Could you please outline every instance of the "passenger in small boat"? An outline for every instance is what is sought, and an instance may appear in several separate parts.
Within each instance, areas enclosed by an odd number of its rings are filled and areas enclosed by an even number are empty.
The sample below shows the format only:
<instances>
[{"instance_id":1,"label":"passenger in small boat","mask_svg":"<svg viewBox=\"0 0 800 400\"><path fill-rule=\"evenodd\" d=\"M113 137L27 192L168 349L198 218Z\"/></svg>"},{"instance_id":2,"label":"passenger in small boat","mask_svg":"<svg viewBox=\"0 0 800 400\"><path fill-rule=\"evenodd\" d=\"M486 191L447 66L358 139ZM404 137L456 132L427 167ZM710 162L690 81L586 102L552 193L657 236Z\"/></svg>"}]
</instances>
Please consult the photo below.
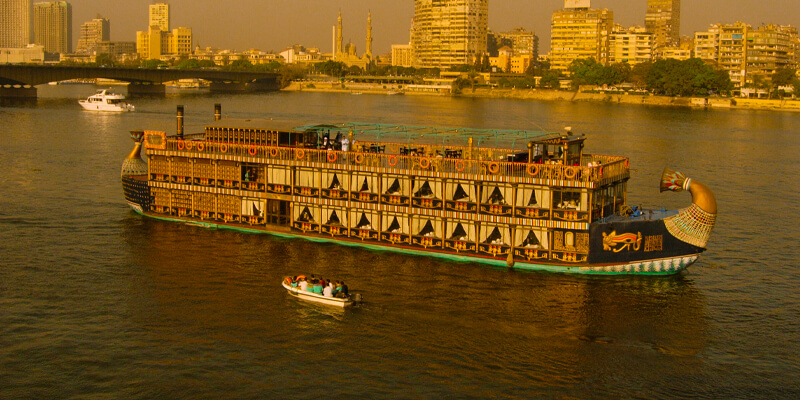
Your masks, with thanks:
<instances>
[{"instance_id":1,"label":"passenger in small boat","mask_svg":"<svg viewBox=\"0 0 800 400\"><path fill-rule=\"evenodd\" d=\"M306 291L308 290L308 282L305 278L301 278L301 279L298 285L301 291Z\"/></svg>"},{"instance_id":2,"label":"passenger in small boat","mask_svg":"<svg viewBox=\"0 0 800 400\"><path fill-rule=\"evenodd\" d=\"M299 282L298 283L297 276L296 276L294 277L293 277L291 282L290 285L292 288L296 288L297 287Z\"/></svg>"},{"instance_id":3,"label":"passenger in small boat","mask_svg":"<svg viewBox=\"0 0 800 400\"><path fill-rule=\"evenodd\" d=\"M324 286L323 292L323 296L326 297L333 297L333 287L331 283L328 283L328 285Z\"/></svg>"},{"instance_id":4,"label":"passenger in small boat","mask_svg":"<svg viewBox=\"0 0 800 400\"><path fill-rule=\"evenodd\" d=\"M348 288L344 281L341 281L341 285L339 295L341 297L346 297L349 295Z\"/></svg>"},{"instance_id":5,"label":"passenger in small boat","mask_svg":"<svg viewBox=\"0 0 800 400\"><path fill-rule=\"evenodd\" d=\"M323 291L323 287L319 280L315 280L314 284L312 289L313 293L321 295Z\"/></svg>"}]
</instances>

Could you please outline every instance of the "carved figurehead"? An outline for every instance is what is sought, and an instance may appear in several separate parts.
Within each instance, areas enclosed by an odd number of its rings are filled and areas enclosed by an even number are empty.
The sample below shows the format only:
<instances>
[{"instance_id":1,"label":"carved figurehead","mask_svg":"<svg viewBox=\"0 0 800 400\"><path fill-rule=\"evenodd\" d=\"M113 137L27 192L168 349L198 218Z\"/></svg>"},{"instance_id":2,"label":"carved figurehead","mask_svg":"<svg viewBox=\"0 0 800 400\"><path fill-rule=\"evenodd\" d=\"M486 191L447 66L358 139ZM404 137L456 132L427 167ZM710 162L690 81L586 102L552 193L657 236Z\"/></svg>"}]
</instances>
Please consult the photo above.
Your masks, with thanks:
<instances>
[{"instance_id":1,"label":"carved figurehead","mask_svg":"<svg viewBox=\"0 0 800 400\"><path fill-rule=\"evenodd\" d=\"M148 169L147 165L141 157L141 151L145 133L144 131L131 131L130 135L135 144L135 146L131 153L127 156L123 163L121 173L122 176L144 175L148 174Z\"/></svg>"},{"instance_id":2,"label":"carved figurehead","mask_svg":"<svg viewBox=\"0 0 800 400\"><path fill-rule=\"evenodd\" d=\"M678 214L664 219L667 230L675 237L684 242L700 247L705 248L711 231L715 225L717 210L716 200L714 194L706 185L688 178L682 173L665 168L662 176L660 188L661 192L668 190L677 192L687 190L692 196L692 205L680 210Z\"/></svg>"}]
</instances>

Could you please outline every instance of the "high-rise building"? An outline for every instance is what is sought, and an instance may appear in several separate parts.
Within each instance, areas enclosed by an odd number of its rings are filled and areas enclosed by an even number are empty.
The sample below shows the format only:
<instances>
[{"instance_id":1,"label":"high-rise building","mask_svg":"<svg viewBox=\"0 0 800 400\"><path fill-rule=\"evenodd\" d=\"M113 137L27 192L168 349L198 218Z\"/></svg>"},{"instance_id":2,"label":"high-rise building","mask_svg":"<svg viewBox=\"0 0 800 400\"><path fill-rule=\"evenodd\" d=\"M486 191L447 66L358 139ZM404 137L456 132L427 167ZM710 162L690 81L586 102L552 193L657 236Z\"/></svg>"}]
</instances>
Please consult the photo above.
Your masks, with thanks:
<instances>
[{"instance_id":1,"label":"high-rise building","mask_svg":"<svg viewBox=\"0 0 800 400\"><path fill-rule=\"evenodd\" d=\"M410 44L396 44L391 46L392 62L392 66L410 67L413 66L413 52Z\"/></svg>"},{"instance_id":2,"label":"high-rise building","mask_svg":"<svg viewBox=\"0 0 800 400\"><path fill-rule=\"evenodd\" d=\"M793 67L793 34L797 31L786 27L769 24L748 31L747 40L746 83L755 83L757 77L765 81L769 81L774 73L779 69Z\"/></svg>"},{"instance_id":3,"label":"high-rise building","mask_svg":"<svg viewBox=\"0 0 800 400\"><path fill-rule=\"evenodd\" d=\"M738 22L734 24L727 24L719 25L719 34L718 63L720 67L728 71L731 80L735 87L742 88L745 84L747 57L747 41L748 33L751 28L749 25Z\"/></svg>"},{"instance_id":4,"label":"high-rise building","mask_svg":"<svg viewBox=\"0 0 800 400\"><path fill-rule=\"evenodd\" d=\"M608 64L610 59L610 44L614 26L613 19L613 12L606 9L601 10L591 9L589 0L565 0L565 8L553 13L551 29L551 49L550 56L551 68L559 71L566 72L573 61L580 59L593 59L602 64Z\"/></svg>"},{"instance_id":5,"label":"high-rise building","mask_svg":"<svg viewBox=\"0 0 800 400\"><path fill-rule=\"evenodd\" d=\"M31 43L32 43L32 30L31 26L32 4L31 0L0 0L0 48L22 48Z\"/></svg>"},{"instance_id":6,"label":"high-rise building","mask_svg":"<svg viewBox=\"0 0 800 400\"><path fill-rule=\"evenodd\" d=\"M424 68L438 67L446 69L453 66L473 63L476 57L484 55L487 51L488 15L488 0L451 0L447 1L433 0L415 0L415 10L412 31L412 45L416 66Z\"/></svg>"},{"instance_id":7,"label":"high-rise building","mask_svg":"<svg viewBox=\"0 0 800 400\"><path fill-rule=\"evenodd\" d=\"M79 53L93 53L96 51L98 43L110 41L110 23L108 19L98 16L98 17L81 25L80 35L76 51Z\"/></svg>"},{"instance_id":8,"label":"high-rise building","mask_svg":"<svg viewBox=\"0 0 800 400\"><path fill-rule=\"evenodd\" d=\"M149 26L158 26L161 31L169 31L170 21L170 9L168 4L162 3L156 3L149 6Z\"/></svg>"},{"instance_id":9,"label":"high-rise building","mask_svg":"<svg viewBox=\"0 0 800 400\"><path fill-rule=\"evenodd\" d=\"M617 63L625 62L632 66L638 64L652 61L653 57L653 34L646 32L645 28L638 26L631 27L627 29L617 26L614 30L610 47L610 63Z\"/></svg>"},{"instance_id":10,"label":"high-rise building","mask_svg":"<svg viewBox=\"0 0 800 400\"><path fill-rule=\"evenodd\" d=\"M187 55L192 53L192 33L191 28L180 27L169 31L170 19L170 9L168 4L162 3L149 5L149 10L148 29L145 31L137 31L136 50L141 58L146 60L153 59L160 59L164 56Z\"/></svg>"},{"instance_id":11,"label":"high-rise building","mask_svg":"<svg viewBox=\"0 0 800 400\"><path fill-rule=\"evenodd\" d=\"M504 46L509 46L512 50L514 56L531 56L535 58L538 57L538 38L534 33L523 28L519 27L511 31L495 33L490 34L492 35L499 49Z\"/></svg>"},{"instance_id":12,"label":"high-rise building","mask_svg":"<svg viewBox=\"0 0 800 400\"><path fill-rule=\"evenodd\" d=\"M717 61L719 57L719 40L720 30L718 25L712 24L707 32L695 32L694 41L694 56L703 60L710 61Z\"/></svg>"},{"instance_id":13,"label":"high-rise building","mask_svg":"<svg viewBox=\"0 0 800 400\"><path fill-rule=\"evenodd\" d=\"M678 47L680 43L680 0L648 0L645 21L645 27L648 32L654 34L654 45L656 49L663 47Z\"/></svg>"},{"instance_id":14,"label":"high-rise building","mask_svg":"<svg viewBox=\"0 0 800 400\"><path fill-rule=\"evenodd\" d=\"M34 3L33 14L34 40L35 44L42 45L45 52L58 53L71 53L72 49L72 9L70 4L65 1Z\"/></svg>"}]
</instances>

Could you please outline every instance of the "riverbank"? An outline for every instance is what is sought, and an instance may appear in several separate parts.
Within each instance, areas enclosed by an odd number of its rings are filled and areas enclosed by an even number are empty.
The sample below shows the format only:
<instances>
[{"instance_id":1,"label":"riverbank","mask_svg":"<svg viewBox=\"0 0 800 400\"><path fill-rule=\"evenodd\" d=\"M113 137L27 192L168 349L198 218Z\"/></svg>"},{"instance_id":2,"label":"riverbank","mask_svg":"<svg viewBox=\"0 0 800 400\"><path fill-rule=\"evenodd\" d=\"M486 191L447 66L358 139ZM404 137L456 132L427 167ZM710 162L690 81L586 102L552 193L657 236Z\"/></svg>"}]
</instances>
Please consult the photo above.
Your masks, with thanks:
<instances>
[{"instance_id":1,"label":"riverbank","mask_svg":"<svg viewBox=\"0 0 800 400\"><path fill-rule=\"evenodd\" d=\"M650 106L704 108L721 109L746 109L800 112L800 100L796 99L777 100L715 97L710 98L657 96L646 94L617 94L541 89L513 89L479 88L474 90L466 89L461 93L451 96L482 98L504 98L526 100L552 101L594 102L646 105ZM302 91L359 94L380 94L384 95L395 93L402 89L400 85L380 85L358 84L315 84L310 87L307 83L293 82L283 91ZM405 91L405 94L418 95L433 95L437 96L450 95L440 92Z\"/></svg>"}]
</instances>

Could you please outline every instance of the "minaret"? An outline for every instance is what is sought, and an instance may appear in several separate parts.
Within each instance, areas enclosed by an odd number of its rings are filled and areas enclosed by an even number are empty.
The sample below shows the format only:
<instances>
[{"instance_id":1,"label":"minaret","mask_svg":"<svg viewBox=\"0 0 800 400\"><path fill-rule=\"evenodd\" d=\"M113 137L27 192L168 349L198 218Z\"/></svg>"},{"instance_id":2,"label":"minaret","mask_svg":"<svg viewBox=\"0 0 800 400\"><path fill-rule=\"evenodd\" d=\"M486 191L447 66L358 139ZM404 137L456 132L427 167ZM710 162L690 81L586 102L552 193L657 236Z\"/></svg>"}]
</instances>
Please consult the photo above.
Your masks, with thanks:
<instances>
[{"instance_id":1,"label":"minaret","mask_svg":"<svg viewBox=\"0 0 800 400\"><path fill-rule=\"evenodd\" d=\"M372 39L371 16L371 12L368 13L367 25L366 48L364 57L371 60L372 58Z\"/></svg>"},{"instance_id":2,"label":"minaret","mask_svg":"<svg viewBox=\"0 0 800 400\"><path fill-rule=\"evenodd\" d=\"M342 44L343 46L342 25L342 19L341 12L339 12L338 17L337 26L336 47L336 51L335 58L337 58L343 53L343 49Z\"/></svg>"}]
</instances>

